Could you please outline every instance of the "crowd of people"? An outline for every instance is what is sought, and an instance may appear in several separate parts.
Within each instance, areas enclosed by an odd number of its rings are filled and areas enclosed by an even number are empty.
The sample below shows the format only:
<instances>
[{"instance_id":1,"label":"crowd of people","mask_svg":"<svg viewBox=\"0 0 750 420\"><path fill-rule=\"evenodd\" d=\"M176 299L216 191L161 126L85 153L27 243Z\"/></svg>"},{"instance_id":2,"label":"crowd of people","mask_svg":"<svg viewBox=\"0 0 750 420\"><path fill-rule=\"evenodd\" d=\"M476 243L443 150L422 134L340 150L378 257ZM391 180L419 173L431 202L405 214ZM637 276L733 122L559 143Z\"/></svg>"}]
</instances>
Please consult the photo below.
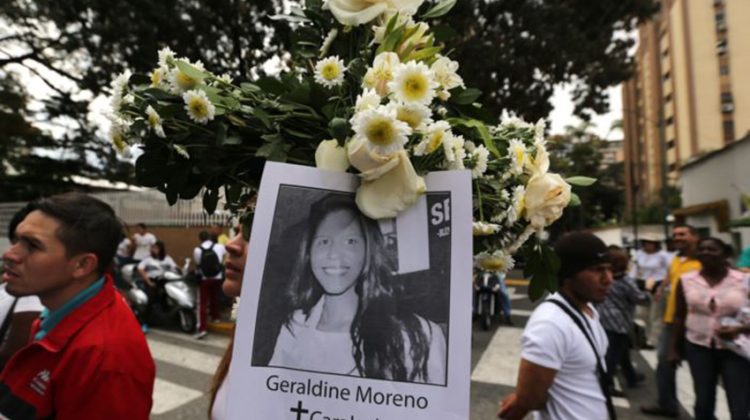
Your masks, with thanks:
<instances>
[{"instance_id":1,"label":"crowd of people","mask_svg":"<svg viewBox=\"0 0 750 420\"><path fill-rule=\"evenodd\" d=\"M750 347L738 345L737 338L750 333L750 278L747 273L749 263L741 259L734 267L731 247L719 238L709 237L701 238L696 229L688 225L676 225L672 231L673 255L660 250L658 240L646 236L631 265L628 253L616 246L608 247L593 234L579 232L566 234L556 242L556 250L561 263L558 275L559 289L535 309L523 333L521 358L516 391L501 401L498 416L505 419L521 419L533 411L536 419L617 419L611 397L623 395L623 390L615 389L613 378L620 368L629 386L636 386L646 377L634 369L630 359L636 305L646 308L640 313L645 319L645 340L658 336L657 351L658 361L655 377L657 392L655 404L641 407L642 415L670 418L679 418L676 371L682 361L686 361L692 377L695 403L692 409L695 420L715 420L717 390L720 378L725 391L731 420L746 420L750 415Z\"/></svg>"},{"instance_id":2,"label":"crowd of people","mask_svg":"<svg viewBox=\"0 0 750 420\"><path fill-rule=\"evenodd\" d=\"M538 419L616 419L612 398L625 391L616 388L614 378L620 369L629 386L636 386L646 378L634 368L630 358L633 325L638 305L644 309L638 316L646 319L644 341L657 339L656 404L641 408L644 415L678 417L676 367L685 360L692 376L695 396L694 417L698 420L715 418L717 387L721 378L732 420L747 419L750 414L750 355L733 341L742 334L750 334L750 287L746 267L733 266L731 247L716 237L701 238L693 227L680 224L673 229L674 256L667 255L652 238L645 238L632 263L626 250L606 245L591 233L575 232L563 235L554 246L560 261L558 290L537 306L524 329L517 388L501 402L498 417L520 420L533 411ZM36 200L19 211L9 225L10 248L3 253L3 282L0 286L0 368L0 415L4 418L81 418L148 419L152 404L155 367L140 324L115 286L115 265L136 264L146 288L161 270L178 269L161 241L140 224L132 237L126 237L121 222L108 205L85 194L71 193ZM291 340L291 345L274 349L270 366L296 364L303 355L288 352L311 347L301 341L315 339L301 313L312 314L321 303L338 297L336 308L356 309L364 298L337 293L339 287L356 290L388 287L386 278L374 271L344 284L329 278L325 261L332 253L347 255L352 266L372 266L357 249L379 243L366 218L361 220L346 206L327 212L309 227L311 240L300 243L309 257L293 286L317 290L290 310L277 343ZM390 359L394 365L375 368L366 358L354 361L353 374L366 377L400 377L419 382L440 382L442 365L432 360L444 350L440 328L414 314L393 315L394 334L417 360ZM233 239L208 231L200 233L193 255L197 275L206 281L202 325L211 309L210 296L218 292L233 299L240 296L248 246L240 232ZM211 383L209 417L213 420L227 419L228 372L232 361L233 344L231 340ZM353 331L352 344L368 334L366 322L354 315L347 325L333 325L334 331ZM352 346L388 355L375 341Z\"/></svg>"}]
</instances>

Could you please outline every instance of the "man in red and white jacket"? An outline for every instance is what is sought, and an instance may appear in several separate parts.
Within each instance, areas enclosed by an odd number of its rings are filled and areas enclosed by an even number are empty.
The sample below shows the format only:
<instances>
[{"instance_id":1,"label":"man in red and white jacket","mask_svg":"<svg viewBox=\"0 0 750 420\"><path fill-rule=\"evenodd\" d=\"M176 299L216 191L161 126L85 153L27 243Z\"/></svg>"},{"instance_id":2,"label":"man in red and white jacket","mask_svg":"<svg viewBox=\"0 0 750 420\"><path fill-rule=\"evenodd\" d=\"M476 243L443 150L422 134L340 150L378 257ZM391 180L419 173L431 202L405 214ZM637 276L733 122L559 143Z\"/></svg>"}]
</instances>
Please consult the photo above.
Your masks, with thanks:
<instances>
[{"instance_id":1,"label":"man in red and white jacket","mask_svg":"<svg viewBox=\"0 0 750 420\"><path fill-rule=\"evenodd\" d=\"M118 241L122 238L122 227L112 209L103 202L83 194L71 193L38 200L26 207L26 215L13 230L13 244L3 255L5 270L3 276L8 293L17 296L37 295L46 309L35 323L29 343L10 360L0 376L0 418L19 419L54 418L59 420L96 418L119 419L147 419L151 410L155 370L154 363L139 325L129 308L114 288L111 276L104 274L112 263Z\"/></svg>"}]
</instances>

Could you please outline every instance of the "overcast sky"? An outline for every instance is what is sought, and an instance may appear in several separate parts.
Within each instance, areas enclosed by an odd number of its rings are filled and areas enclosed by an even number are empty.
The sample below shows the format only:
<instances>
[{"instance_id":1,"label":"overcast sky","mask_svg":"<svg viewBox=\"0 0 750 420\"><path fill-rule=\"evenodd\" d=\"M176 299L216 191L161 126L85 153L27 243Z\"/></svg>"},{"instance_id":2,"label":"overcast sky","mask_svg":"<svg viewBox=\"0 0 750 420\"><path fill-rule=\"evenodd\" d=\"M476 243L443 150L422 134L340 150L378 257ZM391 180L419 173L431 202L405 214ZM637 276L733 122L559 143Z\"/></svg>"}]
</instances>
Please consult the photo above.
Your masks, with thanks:
<instances>
[{"instance_id":1,"label":"overcast sky","mask_svg":"<svg viewBox=\"0 0 750 420\"><path fill-rule=\"evenodd\" d=\"M553 110L548 118L551 120L550 134L563 134L565 126L570 125L576 126L582 121L573 115L574 106L570 94L569 89L564 86L558 86L551 100L553 106ZM621 130L615 130L610 133L609 130L613 121L622 118L621 85L608 89L610 100L610 113L595 116L591 121L596 125L592 129L596 134L603 138L609 133L609 138L611 140L624 138Z\"/></svg>"}]
</instances>

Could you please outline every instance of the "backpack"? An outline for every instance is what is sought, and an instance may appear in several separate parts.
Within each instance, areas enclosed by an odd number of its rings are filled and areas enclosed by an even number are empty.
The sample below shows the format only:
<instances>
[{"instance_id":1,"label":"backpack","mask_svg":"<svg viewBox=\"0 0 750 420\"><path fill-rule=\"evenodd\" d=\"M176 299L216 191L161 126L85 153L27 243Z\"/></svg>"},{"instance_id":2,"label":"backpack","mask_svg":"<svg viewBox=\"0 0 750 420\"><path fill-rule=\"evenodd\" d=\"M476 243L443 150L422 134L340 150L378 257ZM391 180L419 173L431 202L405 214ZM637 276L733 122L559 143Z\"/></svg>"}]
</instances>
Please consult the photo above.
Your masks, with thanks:
<instances>
[{"instance_id":1,"label":"backpack","mask_svg":"<svg viewBox=\"0 0 750 420\"><path fill-rule=\"evenodd\" d=\"M223 268L217 253L213 249L215 243L212 243L209 248L200 247L202 252L201 253L200 262L198 266L204 278L213 278L218 277L221 273Z\"/></svg>"}]
</instances>

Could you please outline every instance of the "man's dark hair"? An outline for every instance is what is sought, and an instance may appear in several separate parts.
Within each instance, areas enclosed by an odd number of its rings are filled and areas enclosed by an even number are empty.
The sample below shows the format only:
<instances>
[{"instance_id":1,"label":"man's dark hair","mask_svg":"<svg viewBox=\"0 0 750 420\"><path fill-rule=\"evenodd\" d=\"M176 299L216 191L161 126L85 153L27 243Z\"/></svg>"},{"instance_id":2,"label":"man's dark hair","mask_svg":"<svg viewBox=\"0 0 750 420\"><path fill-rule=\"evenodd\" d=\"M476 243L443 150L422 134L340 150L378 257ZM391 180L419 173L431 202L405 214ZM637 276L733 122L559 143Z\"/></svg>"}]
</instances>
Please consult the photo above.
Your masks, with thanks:
<instances>
[{"instance_id":1,"label":"man's dark hair","mask_svg":"<svg viewBox=\"0 0 750 420\"><path fill-rule=\"evenodd\" d=\"M139 223L136 225L144 230L148 229L147 228L146 224L144 223Z\"/></svg>"},{"instance_id":2,"label":"man's dark hair","mask_svg":"<svg viewBox=\"0 0 750 420\"><path fill-rule=\"evenodd\" d=\"M684 228L688 229L691 235L695 236L700 237L700 235L698 231L694 226L684 223L679 223L674 225L672 229L680 228Z\"/></svg>"},{"instance_id":3,"label":"man's dark hair","mask_svg":"<svg viewBox=\"0 0 750 420\"><path fill-rule=\"evenodd\" d=\"M66 193L36 200L29 205L29 213L37 210L58 221L61 225L55 236L62 242L66 249L66 254L69 258L76 255L89 252L96 254L98 258L97 272L100 276L109 268L113 261L117 246L124 234L122 224L115 214L114 210L107 204L97 199L82 193Z\"/></svg>"},{"instance_id":4,"label":"man's dark hair","mask_svg":"<svg viewBox=\"0 0 750 420\"><path fill-rule=\"evenodd\" d=\"M210 237L209 232L204 230L199 232L199 239L201 242L201 243L209 239Z\"/></svg>"},{"instance_id":5,"label":"man's dark hair","mask_svg":"<svg viewBox=\"0 0 750 420\"><path fill-rule=\"evenodd\" d=\"M15 231L18 226L25 218L31 211L30 208L30 204L26 204L25 206L20 209L14 214L9 223L8 226L7 236L10 242L13 242L15 235Z\"/></svg>"}]
</instances>

